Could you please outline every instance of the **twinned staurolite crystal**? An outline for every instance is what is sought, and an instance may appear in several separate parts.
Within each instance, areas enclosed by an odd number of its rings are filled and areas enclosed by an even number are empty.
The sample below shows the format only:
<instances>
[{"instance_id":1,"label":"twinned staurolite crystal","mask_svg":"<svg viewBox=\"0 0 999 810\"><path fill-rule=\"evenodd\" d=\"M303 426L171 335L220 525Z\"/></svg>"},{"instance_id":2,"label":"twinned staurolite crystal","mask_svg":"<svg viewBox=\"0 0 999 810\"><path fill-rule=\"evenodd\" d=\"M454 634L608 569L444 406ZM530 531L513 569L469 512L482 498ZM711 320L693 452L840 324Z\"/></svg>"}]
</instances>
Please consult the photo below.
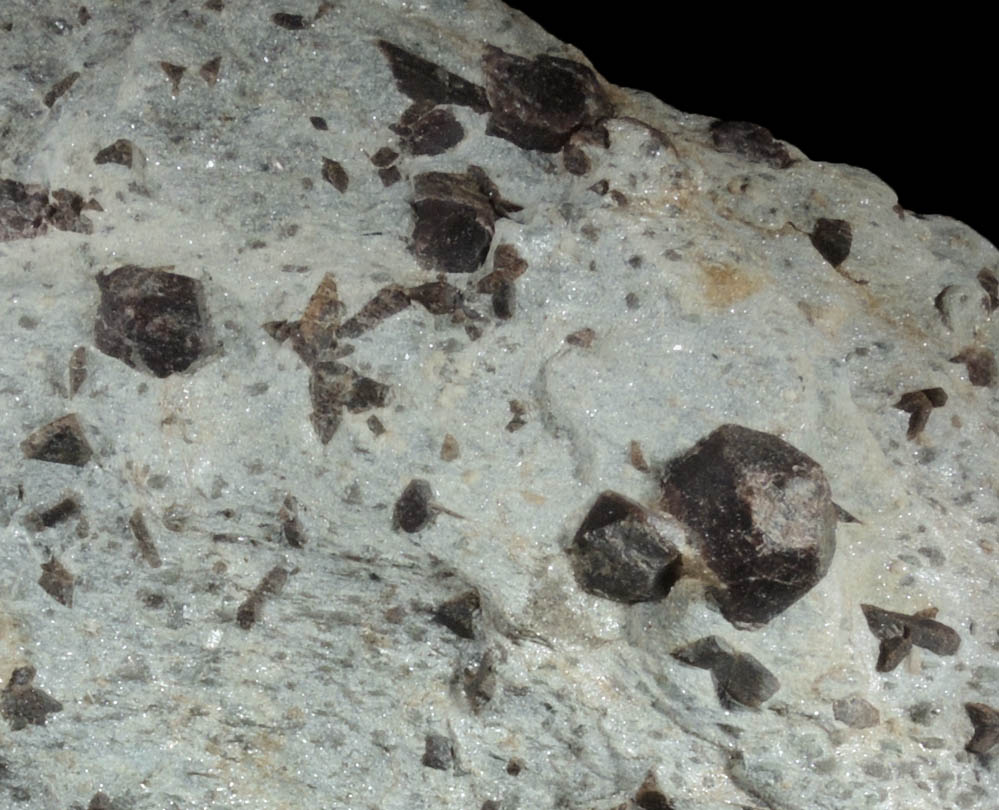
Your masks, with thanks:
<instances>
[{"instance_id":1,"label":"twinned staurolite crystal","mask_svg":"<svg viewBox=\"0 0 999 810\"><path fill-rule=\"evenodd\" d=\"M738 651L718 636L709 636L697 640L673 651L671 656L687 664L711 671L717 696L723 707L729 709L736 705L757 708L780 689L780 681L763 664L752 655Z\"/></svg>"},{"instance_id":2,"label":"twinned staurolite crystal","mask_svg":"<svg viewBox=\"0 0 999 810\"><path fill-rule=\"evenodd\" d=\"M664 507L693 531L693 540L706 565L719 581L712 589L724 616L735 625L754 627L765 624L806 594L826 574L834 554L837 514L825 475L818 463L777 436L728 423L716 429L687 452L667 464L661 483Z\"/></svg>"}]
</instances>

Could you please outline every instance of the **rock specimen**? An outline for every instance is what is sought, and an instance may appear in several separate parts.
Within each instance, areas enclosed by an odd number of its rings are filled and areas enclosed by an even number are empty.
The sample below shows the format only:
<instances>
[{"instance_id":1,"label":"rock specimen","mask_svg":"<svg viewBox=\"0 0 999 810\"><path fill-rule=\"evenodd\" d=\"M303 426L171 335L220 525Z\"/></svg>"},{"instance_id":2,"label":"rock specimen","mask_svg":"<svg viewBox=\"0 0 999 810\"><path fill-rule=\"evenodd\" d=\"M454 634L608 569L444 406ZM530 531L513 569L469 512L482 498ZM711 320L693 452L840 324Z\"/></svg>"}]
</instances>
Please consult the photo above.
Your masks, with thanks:
<instances>
[{"instance_id":1,"label":"rock specimen","mask_svg":"<svg viewBox=\"0 0 999 810\"><path fill-rule=\"evenodd\" d=\"M654 527L644 509L638 504L615 492L605 491L599 495L576 532L571 550L577 581L584 590L625 604L664 598L680 574L681 560L677 547Z\"/></svg>"},{"instance_id":2,"label":"rock specimen","mask_svg":"<svg viewBox=\"0 0 999 810\"><path fill-rule=\"evenodd\" d=\"M722 583L715 591L723 616L738 626L761 626L805 595L826 574L834 553L836 514L827 480L819 464L776 436L732 424L720 426L691 449L667 464L661 482L664 508L694 531L694 541L707 566Z\"/></svg>"},{"instance_id":3,"label":"rock specimen","mask_svg":"<svg viewBox=\"0 0 999 810\"><path fill-rule=\"evenodd\" d=\"M611 86L582 54L497 1L275 3L0 2L0 306L5 348L0 373L0 603L0 687L29 659L43 684L20 672L3 694L0 804L27 810L110 805L115 809L218 807L644 810L990 808L999 788L990 739L991 715L963 705L999 706L995 458L999 458L993 356L999 343L999 252L970 229L945 217L905 212L893 190L864 170L809 159L772 123L717 121L718 109L675 110L641 91ZM844 71L863 63L863 83L878 86L870 60L837 60L825 81L790 57L773 70L750 34L737 47L671 26L659 35L665 92L694 75L769 87L792 103L810 93L836 123L864 135ZM955 655L920 654L870 682L879 644L889 665L924 637L928 615L889 620L885 639L858 628L861 603L939 606L962 641ZM989 154L988 127L970 115L960 161L935 138L895 137L972 179ZM913 412L930 419L911 443L903 437ZM898 69L885 87L926 89ZM774 436L788 436L823 467L804 457ZM449 520L435 493L467 517ZM817 54L827 25L808 30ZM909 391L915 411L892 408Z\"/></svg>"},{"instance_id":4,"label":"rock specimen","mask_svg":"<svg viewBox=\"0 0 999 810\"><path fill-rule=\"evenodd\" d=\"M717 636L707 636L671 652L674 658L695 667L710 670L718 698L723 707L730 708L735 704L751 708L757 708L776 693L780 687L778 679L752 655L739 652Z\"/></svg>"},{"instance_id":5,"label":"rock specimen","mask_svg":"<svg viewBox=\"0 0 999 810\"><path fill-rule=\"evenodd\" d=\"M98 349L134 368L162 378L185 370L214 349L214 340L205 304L203 286L197 279L173 273L166 268L146 268L127 264L109 273L97 274L97 283L101 293L101 302L94 328L94 338Z\"/></svg>"}]
</instances>

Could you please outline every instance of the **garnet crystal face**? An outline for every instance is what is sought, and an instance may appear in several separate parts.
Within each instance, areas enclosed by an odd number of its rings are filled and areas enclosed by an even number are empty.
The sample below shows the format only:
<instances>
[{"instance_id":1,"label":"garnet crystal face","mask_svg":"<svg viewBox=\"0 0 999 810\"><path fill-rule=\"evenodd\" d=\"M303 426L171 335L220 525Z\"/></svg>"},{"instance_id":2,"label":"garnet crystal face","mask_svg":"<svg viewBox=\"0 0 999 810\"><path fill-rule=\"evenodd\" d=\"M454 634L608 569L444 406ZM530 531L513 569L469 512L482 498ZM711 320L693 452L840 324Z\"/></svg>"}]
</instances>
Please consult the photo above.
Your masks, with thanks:
<instances>
[{"instance_id":1,"label":"garnet crystal face","mask_svg":"<svg viewBox=\"0 0 999 810\"><path fill-rule=\"evenodd\" d=\"M694 544L720 584L712 590L725 617L735 625L752 627L763 625L797 601L825 575L834 554L837 513L826 477L818 463L780 438L766 433L731 424L721 426L667 465L661 482L664 508L692 530Z\"/></svg>"}]
</instances>

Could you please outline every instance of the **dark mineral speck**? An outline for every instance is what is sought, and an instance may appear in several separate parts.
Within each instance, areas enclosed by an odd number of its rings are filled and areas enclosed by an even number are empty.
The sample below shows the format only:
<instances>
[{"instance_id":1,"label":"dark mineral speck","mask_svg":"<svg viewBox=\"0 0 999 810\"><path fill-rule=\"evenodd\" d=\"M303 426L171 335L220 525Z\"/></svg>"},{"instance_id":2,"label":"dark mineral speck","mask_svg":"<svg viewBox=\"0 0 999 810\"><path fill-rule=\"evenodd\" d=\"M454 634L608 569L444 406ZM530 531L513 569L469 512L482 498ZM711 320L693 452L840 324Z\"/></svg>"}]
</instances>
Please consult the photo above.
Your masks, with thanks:
<instances>
[{"instance_id":1,"label":"dark mineral speck","mask_svg":"<svg viewBox=\"0 0 999 810\"><path fill-rule=\"evenodd\" d=\"M433 614L434 621L446 627L460 637L470 639L475 638L475 623L480 611L480 598L478 592L474 590L469 590L438 605Z\"/></svg>"},{"instance_id":2,"label":"dark mineral speck","mask_svg":"<svg viewBox=\"0 0 999 810\"><path fill-rule=\"evenodd\" d=\"M395 44L382 40L377 43L388 62L398 89L412 100L428 102L432 104L451 104L470 107L480 113L488 111L489 106L484 89L446 70L439 65L416 55Z\"/></svg>"},{"instance_id":3,"label":"dark mineral speck","mask_svg":"<svg viewBox=\"0 0 999 810\"><path fill-rule=\"evenodd\" d=\"M343 404L350 413L358 413L376 407L384 407L389 400L390 387L371 378L350 371L350 386Z\"/></svg>"},{"instance_id":4,"label":"dark mineral speck","mask_svg":"<svg viewBox=\"0 0 999 810\"><path fill-rule=\"evenodd\" d=\"M810 237L813 246L825 260L834 267L838 268L846 259L850 252L852 244L852 229L850 223L844 220L820 218L816 222Z\"/></svg>"},{"instance_id":5,"label":"dark mineral speck","mask_svg":"<svg viewBox=\"0 0 999 810\"><path fill-rule=\"evenodd\" d=\"M461 307L463 298L459 289L443 281L435 281L409 288L405 291L410 301L416 301L429 312L436 315L452 314Z\"/></svg>"},{"instance_id":6,"label":"dark mineral speck","mask_svg":"<svg viewBox=\"0 0 999 810\"><path fill-rule=\"evenodd\" d=\"M442 460L450 462L456 460L460 455L460 449L458 441L451 433L445 435L439 455Z\"/></svg>"},{"instance_id":7,"label":"dark mineral speck","mask_svg":"<svg viewBox=\"0 0 999 810\"><path fill-rule=\"evenodd\" d=\"M757 708L776 693L780 687L778 679L752 655L737 652L717 636L707 636L673 651L672 656L685 663L711 671L717 695L722 706L729 709L735 704L753 708Z\"/></svg>"},{"instance_id":8,"label":"dark mineral speck","mask_svg":"<svg viewBox=\"0 0 999 810\"><path fill-rule=\"evenodd\" d=\"M834 553L837 517L828 482L818 463L777 436L731 424L722 426L666 466L662 480L663 507L693 531L693 540L705 563L721 583L711 589L725 617L738 626L761 626L799 600L826 574Z\"/></svg>"},{"instance_id":9,"label":"dark mineral speck","mask_svg":"<svg viewBox=\"0 0 999 810\"><path fill-rule=\"evenodd\" d=\"M596 332L591 328L585 327L571 333L565 337L565 343L583 348L590 348L596 337Z\"/></svg>"},{"instance_id":10,"label":"dark mineral speck","mask_svg":"<svg viewBox=\"0 0 999 810\"><path fill-rule=\"evenodd\" d=\"M886 638L881 641L876 664L876 671L884 673L893 671L910 653L913 645L909 628L903 628L903 632L899 635Z\"/></svg>"},{"instance_id":11,"label":"dark mineral speck","mask_svg":"<svg viewBox=\"0 0 999 810\"><path fill-rule=\"evenodd\" d=\"M100 792L96 792L92 797L87 807L87 810L114 810L113 804L111 799L106 793Z\"/></svg>"},{"instance_id":12,"label":"dark mineral speck","mask_svg":"<svg viewBox=\"0 0 999 810\"><path fill-rule=\"evenodd\" d=\"M994 353L986 348L975 346L968 346L949 360L954 363L963 363L966 367L969 381L973 386L988 387L994 386L999 376L999 368Z\"/></svg>"},{"instance_id":13,"label":"dark mineral speck","mask_svg":"<svg viewBox=\"0 0 999 810\"><path fill-rule=\"evenodd\" d=\"M881 642L877 670L883 672L891 671L905 658L913 645L932 651L938 655L947 656L956 654L961 642L959 634L950 627L934 619L935 611L918 612L910 615L890 611L868 604L862 604L861 608L871 632Z\"/></svg>"},{"instance_id":14,"label":"dark mineral speck","mask_svg":"<svg viewBox=\"0 0 999 810\"><path fill-rule=\"evenodd\" d=\"M53 191L51 203L47 189L37 185L27 185L11 179L0 179L0 242L40 236L47 232L48 225L67 231L79 233L92 233L92 223L80 214L85 206L81 196L64 189Z\"/></svg>"},{"instance_id":15,"label":"dark mineral speck","mask_svg":"<svg viewBox=\"0 0 999 810\"><path fill-rule=\"evenodd\" d=\"M39 586L55 600L67 607L72 607L75 577L55 558L53 557L41 565L42 572L38 582Z\"/></svg>"},{"instance_id":16,"label":"dark mineral speck","mask_svg":"<svg viewBox=\"0 0 999 810\"><path fill-rule=\"evenodd\" d=\"M159 568L162 564L161 559L146 523L141 508L135 508L129 520L129 527L135 540L140 555L150 568Z\"/></svg>"},{"instance_id":17,"label":"dark mineral speck","mask_svg":"<svg viewBox=\"0 0 999 810\"><path fill-rule=\"evenodd\" d=\"M454 753L451 741L448 737L438 734L428 734L425 738L425 750L421 761L424 766L441 770L450 770L453 765Z\"/></svg>"},{"instance_id":18,"label":"dark mineral speck","mask_svg":"<svg viewBox=\"0 0 999 810\"><path fill-rule=\"evenodd\" d=\"M160 61L160 66L163 71L171 82L171 91L174 96L178 94L181 81L186 70L186 67L164 61Z\"/></svg>"},{"instance_id":19,"label":"dark mineral speck","mask_svg":"<svg viewBox=\"0 0 999 810\"><path fill-rule=\"evenodd\" d=\"M508 402L509 407L512 417L505 427L508 432L515 432L523 427L527 424L526 416L527 412L527 407L520 401L515 399Z\"/></svg>"},{"instance_id":20,"label":"dark mineral speck","mask_svg":"<svg viewBox=\"0 0 999 810\"><path fill-rule=\"evenodd\" d=\"M393 527L409 533L416 533L431 523L436 515L436 510L432 507L433 491L429 483L422 479L413 479L407 486L395 504L393 514Z\"/></svg>"},{"instance_id":21,"label":"dark mineral speck","mask_svg":"<svg viewBox=\"0 0 999 810\"><path fill-rule=\"evenodd\" d=\"M993 272L987 268L983 268L977 275L977 279L979 284L988 296L989 302L989 311L994 312L999 306L999 280Z\"/></svg>"},{"instance_id":22,"label":"dark mineral speck","mask_svg":"<svg viewBox=\"0 0 999 810\"><path fill-rule=\"evenodd\" d=\"M321 444L328 444L339 427L342 420L342 407L349 388L349 378L344 374L330 374L313 372L310 377L309 386L310 398L313 410L310 418Z\"/></svg>"},{"instance_id":23,"label":"dark mineral speck","mask_svg":"<svg viewBox=\"0 0 999 810\"><path fill-rule=\"evenodd\" d=\"M221 57L217 56L203 63L199 69L199 74L204 81L209 85L216 85L221 66Z\"/></svg>"},{"instance_id":24,"label":"dark mineral speck","mask_svg":"<svg viewBox=\"0 0 999 810\"><path fill-rule=\"evenodd\" d=\"M91 459L92 451L84 435L82 427L76 414L68 414L36 430L20 444L25 458L82 467Z\"/></svg>"},{"instance_id":25,"label":"dark mineral speck","mask_svg":"<svg viewBox=\"0 0 999 810\"><path fill-rule=\"evenodd\" d=\"M501 281L492 294L491 300L493 312L496 317L502 320L508 320L512 318L515 310L516 290L514 283L511 281Z\"/></svg>"},{"instance_id":26,"label":"dark mineral speck","mask_svg":"<svg viewBox=\"0 0 999 810\"><path fill-rule=\"evenodd\" d=\"M711 134L716 149L721 152L738 154L753 162L765 163L773 168L780 169L789 167L793 162L784 144L775 140L768 129L748 122L718 120L711 125Z\"/></svg>"},{"instance_id":27,"label":"dark mineral speck","mask_svg":"<svg viewBox=\"0 0 999 810\"><path fill-rule=\"evenodd\" d=\"M660 788L653 772L650 771L634 796L634 803L641 810L675 810L674 806Z\"/></svg>"},{"instance_id":28,"label":"dark mineral speck","mask_svg":"<svg viewBox=\"0 0 999 810\"><path fill-rule=\"evenodd\" d=\"M328 125L324 117L317 116L311 116L309 120L314 128L321 131L328 131Z\"/></svg>"},{"instance_id":29,"label":"dark mineral speck","mask_svg":"<svg viewBox=\"0 0 999 810\"><path fill-rule=\"evenodd\" d=\"M303 548L307 541L298 513L298 503L296 498L289 493L285 498L278 514L278 519L280 523L280 531L282 539L290 546L294 548Z\"/></svg>"},{"instance_id":30,"label":"dark mineral speck","mask_svg":"<svg viewBox=\"0 0 999 810\"><path fill-rule=\"evenodd\" d=\"M186 370L201 358L214 351L215 342L206 307L203 286L197 279L169 272L167 268L146 268L127 264L107 274L98 274L96 279L101 295L94 331L97 348L106 355L120 360L133 368L161 378Z\"/></svg>"},{"instance_id":31,"label":"dark mineral speck","mask_svg":"<svg viewBox=\"0 0 999 810\"><path fill-rule=\"evenodd\" d=\"M878 709L865 699L857 695L853 695L845 698L838 699L833 702L833 714L835 719L852 728L862 729L878 725L880 721L880 715Z\"/></svg>"},{"instance_id":32,"label":"dark mineral speck","mask_svg":"<svg viewBox=\"0 0 999 810\"><path fill-rule=\"evenodd\" d=\"M385 168L379 169L378 174L381 181L384 187L389 187L400 181L402 178L400 171L396 166L390 166Z\"/></svg>"},{"instance_id":33,"label":"dark mineral speck","mask_svg":"<svg viewBox=\"0 0 999 810\"><path fill-rule=\"evenodd\" d=\"M329 158L323 157L322 176L324 180L334 186L338 191L342 193L346 192L349 183L349 179L346 171L340 163Z\"/></svg>"},{"instance_id":34,"label":"dark mineral speck","mask_svg":"<svg viewBox=\"0 0 999 810\"><path fill-rule=\"evenodd\" d=\"M336 334L341 338L352 338L357 337L384 320L409 307L410 299L403 287L397 284L393 284L382 288L356 313L339 327Z\"/></svg>"},{"instance_id":35,"label":"dark mineral speck","mask_svg":"<svg viewBox=\"0 0 999 810\"><path fill-rule=\"evenodd\" d=\"M46 723L47 715L62 711L63 705L40 689L31 685L37 673L33 666L23 666L14 669L7 684L0 694L0 708L12 731L18 731L24 729L30 724L42 726Z\"/></svg>"},{"instance_id":36,"label":"dark mineral speck","mask_svg":"<svg viewBox=\"0 0 999 810\"><path fill-rule=\"evenodd\" d=\"M94 159L95 164L102 164L113 163L132 168L133 162L133 144L130 140L124 139L119 139L110 145L100 150L96 155Z\"/></svg>"},{"instance_id":37,"label":"dark mineral speck","mask_svg":"<svg viewBox=\"0 0 999 810\"><path fill-rule=\"evenodd\" d=\"M593 72L581 63L558 57L543 55L528 59L508 53L492 45L487 45L482 64L486 79L486 91L491 109L485 134L507 139L523 149L556 152L563 148L575 132L613 114L613 106Z\"/></svg>"},{"instance_id":38,"label":"dark mineral speck","mask_svg":"<svg viewBox=\"0 0 999 810\"><path fill-rule=\"evenodd\" d=\"M289 573L286 569L276 566L269 571L238 608L236 619L238 625L245 630L249 630L259 618L264 602L268 599L281 593L287 581Z\"/></svg>"},{"instance_id":39,"label":"dark mineral speck","mask_svg":"<svg viewBox=\"0 0 999 810\"><path fill-rule=\"evenodd\" d=\"M388 146L383 146L376 151L370 158L371 162L375 167L382 168L388 167L396 161L400 154Z\"/></svg>"},{"instance_id":40,"label":"dark mineral speck","mask_svg":"<svg viewBox=\"0 0 999 810\"><path fill-rule=\"evenodd\" d=\"M931 412L934 408L943 407L946 403L948 398L944 389L936 387L904 393L895 405L896 408L910 414L907 432L907 439L912 440L922 433L928 421Z\"/></svg>"},{"instance_id":41,"label":"dark mineral speck","mask_svg":"<svg viewBox=\"0 0 999 810\"><path fill-rule=\"evenodd\" d=\"M492 197L492 188L485 187L481 177L470 170L464 174L448 174L433 172L418 175L414 180L415 197L412 205L415 215L415 223L410 245L410 249L424 268L431 271L451 273L465 273L476 272L485 259L493 236L498 204L506 202Z\"/></svg>"},{"instance_id":42,"label":"dark mineral speck","mask_svg":"<svg viewBox=\"0 0 999 810\"><path fill-rule=\"evenodd\" d=\"M401 136L401 142L405 151L412 155L421 156L431 156L443 154L461 142L465 136L464 129L450 110L443 108L434 108L404 125L393 126L392 129Z\"/></svg>"},{"instance_id":43,"label":"dark mineral speck","mask_svg":"<svg viewBox=\"0 0 999 810\"><path fill-rule=\"evenodd\" d=\"M581 148L568 144L562 150L563 165L570 174L577 175L585 175L590 169L590 162L586 154Z\"/></svg>"},{"instance_id":44,"label":"dark mineral speck","mask_svg":"<svg viewBox=\"0 0 999 810\"><path fill-rule=\"evenodd\" d=\"M570 552L577 581L585 591L619 602L630 603L663 599L681 574L681 559L676 547L653 526L645 510L638 504L615 492L605 491L599 495L576 532Z\"/></svg>"},{"instance_id":45,"label":"dark mineral speck","mask_svg":"<svg viewBox=\"0 0 999 810\"><path fill-rule=\"evenodd\" d=\"M69 391L70 397L74 396L79 390L85 381L87 376L87 359L86 348L83 346L77 346L71 354L69 365Z\"/></svg>"},{"instance_id":46,"label":"dark mineral speck","mask_svg":"<svg viewBox=\"0 0 999 810\"><path fill-rule=\"evenodd\" d=\"M52 200L46 211L46 216L49 223L60 230L81 233L91 233L93 228L91 222L80 215L85 206L83 198L77 193L64 189L58 189L51 192ZM101 210L98 204L97 210Z\"/></svg>"},{"instance_id":47,"label":"dark mineral speck","mask_svg":"<svg viewBox=\"0 0 999 810\"><path fill-rule=\"evenodd\" d=\"M45 106L51 108L56 102L60 98L68 91L80 76L80 72L73 72L56 82L47 92L42 100Z\"/></svg>"},{"instance_id":48,"label":"dark mineral speck","mask_svg":"<svg viewBox=\"0 0 999 810\"><path fill-rule=\"evenodd\" d=\"M965 746L965 750L977 754L987 754L999 741L999 711L985 704L970 702L965 704L965 709L974 729L973 736Z\"/></svg>"},{"instance_id":49,"label":"dark mineral speck","mask_svg":"<svg viewBox=\"0 0 999 810\"><path fill-rule=\"evenodd\" d=\"M278 26L290 30L303 30L309 26L309 22L303 15L284 12L279 12L272 15L272 22Z\"/></svg>"},{"instance_id":50,"label":"dark mineral speck","mask_svg":"<svg viewBox=\"0 0 999 810\"><path fill-rule=\"evenodd\" d=\"M629 442L628 459L630 464L637 470L644 473L650 472L651 468L646 459L640 443L634 439Z\"/></svg>"},{"instance_id":51,"label":"dark mineral speck","mask_svg":"<svg viewBox=\"0 0 999 810\"><path fill-rule=\"evenodd\" d=\"M38 532L67 521L80 514L79 496L75 493L71 493L52 505L30 513L25 517L25 524L31 531Z\"/></svg>"},{"instance_id":52,"label":"dark mineral speck","mask_svg":"<svg viewBox=\"0 0 999 810\"><path fill-rule=\"evenodd\" d=\"M528 262L522 258L514 245L507 243L499 244L493 254L493 270L480 279L476 286L477 291L481 293L493 294L506 282L511 282L522 275L528 269Z\"/></svg>"}]
</instances>

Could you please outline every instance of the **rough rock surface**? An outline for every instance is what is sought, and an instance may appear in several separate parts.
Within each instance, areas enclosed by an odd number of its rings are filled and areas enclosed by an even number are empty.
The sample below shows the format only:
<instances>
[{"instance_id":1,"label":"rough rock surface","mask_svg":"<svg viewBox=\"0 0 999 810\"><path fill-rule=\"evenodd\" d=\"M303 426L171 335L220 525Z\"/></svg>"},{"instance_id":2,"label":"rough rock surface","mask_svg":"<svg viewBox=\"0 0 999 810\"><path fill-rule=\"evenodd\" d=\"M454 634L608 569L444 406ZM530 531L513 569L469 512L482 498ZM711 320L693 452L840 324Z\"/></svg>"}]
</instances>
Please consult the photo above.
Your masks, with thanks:
<instances>
[{"instance_id":1,"label":"rough rock surface","mask_svg":"<svg viewBox=\"0 0 999 810\"><path fill-rule=\"evenodd\" d=\"M494 0L134 3L8 0L0 5L0 299L6 353L0 368L0 703L0 807L50 808L478 808L843 810L853 808L989 809L999 796L996 635L996 364L997 250L957 221L903 211L891 189L863 169L817 163L761 127L680 112L642 93L609 86L582 55ZM595 498L610 489L657 517L664 466L726 423L778 437L822 466L837 509L836 552L823 579L752 633L733 628L711 598L711 569L686 569L665 598L625 605L581 588L569 549ZM190 335L210 327L211 346L158 368L134 344L191 347L154 316L132 334L134 367L103 351L94 329L102 316L133 325L136 312L102 305L101 281L121 267L168 268L196 298ZM722 707L708 676L669 653L714 635L766 666L781 688L755 710ZM906 653L889 673L878 671L879 643ZM394 522L397 500L415 480L418 489ZM875 638L860 605L877 605Z\"/></svg>"}]
</instances>

